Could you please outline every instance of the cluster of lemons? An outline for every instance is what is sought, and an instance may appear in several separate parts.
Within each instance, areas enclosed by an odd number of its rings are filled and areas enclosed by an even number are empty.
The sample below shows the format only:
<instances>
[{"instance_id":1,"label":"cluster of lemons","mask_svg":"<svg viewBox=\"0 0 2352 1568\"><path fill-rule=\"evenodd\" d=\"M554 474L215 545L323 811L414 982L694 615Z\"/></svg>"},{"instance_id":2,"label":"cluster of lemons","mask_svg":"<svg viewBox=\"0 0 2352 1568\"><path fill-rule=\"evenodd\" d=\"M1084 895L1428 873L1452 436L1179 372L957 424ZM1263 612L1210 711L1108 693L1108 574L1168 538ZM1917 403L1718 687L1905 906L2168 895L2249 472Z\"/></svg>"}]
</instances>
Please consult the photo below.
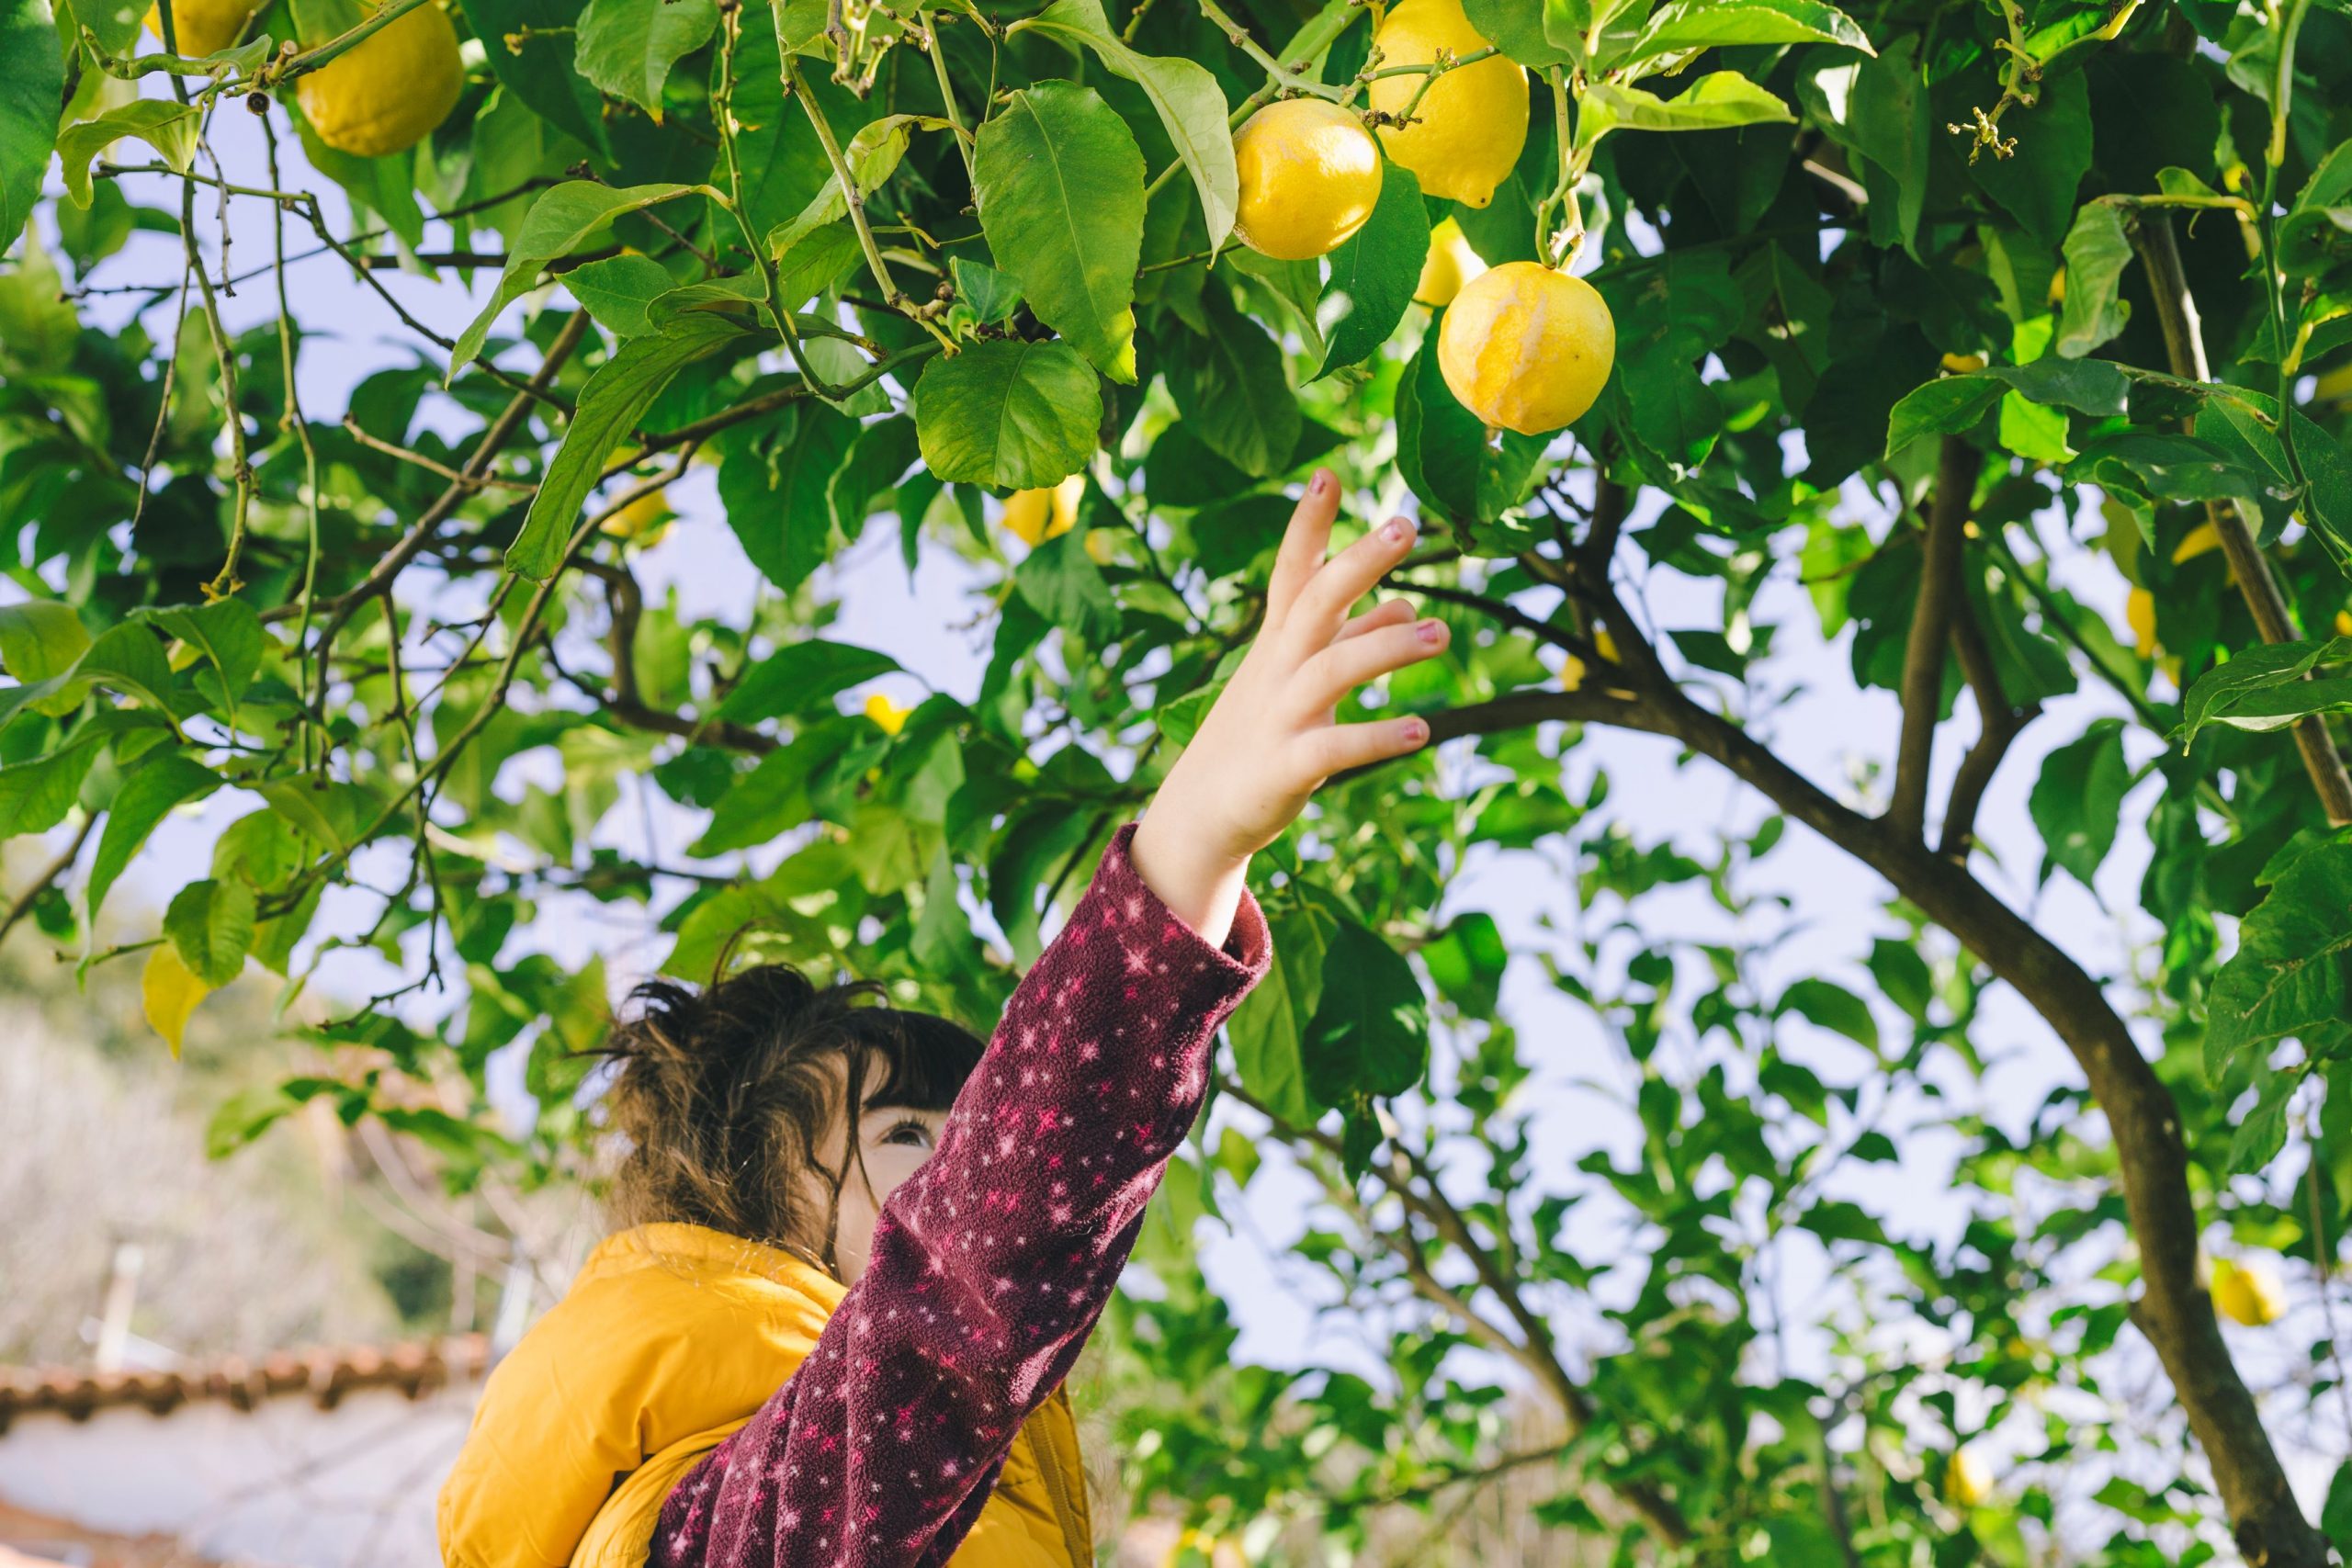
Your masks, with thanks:
<instances>
[{"instance_id":1,"label":"cluster of lemons","mask_svg":"<svg viewBox=\"0 0 2352 1568\"><path fill-rule=\"evenodd\" d=\"M1250 247L1277 260L1306 260L1330 253L1363 226L1376 207L1382 185L1383 156L1416 175L1424 194L1482 209L1511 172L1527 140L1530 108L1525 70L1490 49L1455 0L1403 0L1384 19L1374 39L1385 73L1371 79L1368 94L1379 141L1359 114L1324 98L1300 97L1271 103L1245 122L1234 139L1240 185L1236 232ZM1514 261L1486 270L1451 220L1434 233L1418 299L1447 309L1437 346L1440 367L1456 398L1488 425L1532 435L1557 431L1584 413L1600 395L1614 359L1614 323L1599 293L1581 278L1532 262ZM1401 69L1431 66L1436 75Z\"/></svg>"},{"instance_id":2,"label":"cluster of lemons","mask_svg":"<svg viewBox=\"0 0 2352 1568\"><path fill-rule=\"evenodd\" d=\"M454 25L437 0L425 0L320 68L297 78L297 96L303 115L324 145L355 156L374 157L405 151L431 133L456 107L465 73ZM210 54L234 45L257 6L254 0L174 0L173 13L179 54L192 59ZM151 7L146 28L160 39L163 34L160 12Z\"/></svg>"}]
</instances>

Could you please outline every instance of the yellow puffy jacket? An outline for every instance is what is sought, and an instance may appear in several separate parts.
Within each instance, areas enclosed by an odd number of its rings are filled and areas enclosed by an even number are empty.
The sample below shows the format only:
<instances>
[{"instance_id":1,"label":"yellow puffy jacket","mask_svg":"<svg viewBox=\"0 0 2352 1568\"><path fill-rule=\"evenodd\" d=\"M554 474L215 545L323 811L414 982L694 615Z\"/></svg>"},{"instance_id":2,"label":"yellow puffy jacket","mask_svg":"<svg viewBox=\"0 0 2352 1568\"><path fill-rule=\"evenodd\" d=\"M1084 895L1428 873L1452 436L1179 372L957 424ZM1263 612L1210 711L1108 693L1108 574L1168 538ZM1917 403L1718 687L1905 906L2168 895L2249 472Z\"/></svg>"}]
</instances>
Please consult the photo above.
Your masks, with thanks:
<instances>
[{"instance_id":1,"label":"yellow puffy jacket","mask_svg":"<svg viewBox=\"0 0 2352 1568\"><path fill-rule=\"evenodd\" d=\"M751 1419L810 1350L846 1288L790 1254L698 1226L654 1224L616 1234L594 1249L565 1297L527 1333L490 1376L466 1443L438 1499L438 1534L450 1568L642 1568L665 1497L699 1459ZM1065 1393L1058 1388L1017 1433L997 1486L952 1562L956 1568L1088 1568L1094 1559L1076 1432Z\"/></svg>"}]
</instances>

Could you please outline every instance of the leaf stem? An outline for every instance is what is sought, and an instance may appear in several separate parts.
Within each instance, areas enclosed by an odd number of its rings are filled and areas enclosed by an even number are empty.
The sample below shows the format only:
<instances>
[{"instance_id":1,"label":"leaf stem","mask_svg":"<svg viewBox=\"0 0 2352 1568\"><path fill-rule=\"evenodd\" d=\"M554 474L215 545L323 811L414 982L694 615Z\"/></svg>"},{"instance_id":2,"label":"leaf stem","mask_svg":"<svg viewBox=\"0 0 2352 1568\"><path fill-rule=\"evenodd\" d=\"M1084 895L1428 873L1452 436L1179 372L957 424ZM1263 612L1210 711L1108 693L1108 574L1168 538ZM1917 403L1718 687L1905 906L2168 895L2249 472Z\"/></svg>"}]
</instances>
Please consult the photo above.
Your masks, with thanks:
<instances>
[{"instance_id":1,"label":"leaf stem","mask_svg":"<svg viewBox=\"0 0 2352 1568\"><path fill-rule=\"evenodd\" d=\"M792 54L784 54L784 70L786 86L800 102L817 135L835 178L840 182L847 211L873 276L881 289L885 301L895 309L902 309L904 297L890 276L865 217L863 196L844 158L837 139L823 112L809 95Z\"/></svg>"}]
</instances>

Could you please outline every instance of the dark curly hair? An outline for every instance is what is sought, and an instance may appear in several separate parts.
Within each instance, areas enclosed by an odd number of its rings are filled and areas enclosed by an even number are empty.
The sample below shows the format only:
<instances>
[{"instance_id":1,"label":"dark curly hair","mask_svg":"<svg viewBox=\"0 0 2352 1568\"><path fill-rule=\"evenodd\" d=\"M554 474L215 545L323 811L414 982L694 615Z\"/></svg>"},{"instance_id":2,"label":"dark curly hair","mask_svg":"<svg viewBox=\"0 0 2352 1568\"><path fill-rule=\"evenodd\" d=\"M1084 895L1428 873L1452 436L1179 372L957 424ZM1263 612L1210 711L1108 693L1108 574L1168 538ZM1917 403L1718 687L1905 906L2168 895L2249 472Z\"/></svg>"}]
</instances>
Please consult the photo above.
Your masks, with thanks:
<instances>
[{"instance_id":1,"label":"dark curly hair","mask_svg":"<svg viewBox=\"0 0 2352 1568\"><path fill-rule=\"evenodd\" d=\"M839 1277L835 1248L840 1193L851 1164L865 1171L856 1131L865 1111L877 1107L947 1110L984 1052L983 1041L948 1019L889 1007L884 986L872 980L820 986L788 965L751 966L699 990L667 980L649 981L631 991L599 1054L617 1066L605 1098L608 1125L628 1145L610 1183L606 1205L616 1224L685 1222L796 1252ZM817 1145L837 1111L851 1131L841 1169L820 1169L829 1193L822 1218L809 1213L795 1175L818 1166ZM824 1059L838 1055L846 1067L838 1086Z\"/></svg>"}]
</instances>

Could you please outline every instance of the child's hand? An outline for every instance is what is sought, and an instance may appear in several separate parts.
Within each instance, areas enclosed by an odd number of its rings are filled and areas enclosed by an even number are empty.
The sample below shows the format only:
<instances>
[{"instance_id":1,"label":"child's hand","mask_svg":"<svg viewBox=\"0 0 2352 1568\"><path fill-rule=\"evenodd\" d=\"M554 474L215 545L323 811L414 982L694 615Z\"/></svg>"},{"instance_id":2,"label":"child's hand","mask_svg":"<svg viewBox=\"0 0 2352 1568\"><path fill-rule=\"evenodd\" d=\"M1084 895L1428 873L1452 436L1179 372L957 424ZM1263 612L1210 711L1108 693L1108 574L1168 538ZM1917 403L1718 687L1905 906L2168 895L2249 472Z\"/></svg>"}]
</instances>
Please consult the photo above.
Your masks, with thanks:
<instances>
[{"instance_id":1,"label":"child's hand","mask_svg":"<svg viewBox=\"0 0 2352 1568\"><path fill-rule=\"evenodd\" d=\"M1443 650L1449 629L1436 619L1416 623L1408 602L1390 600L1351 620L1351 608L1408 554L1416 536L1413 524L1400 517L1361 538L1331 560L1325 557L1340 489L1330 470L1317 469L1288 527L1270 579L1264 619L1257 639L1155 796L1130 846L1136 871L1169 907L1210 942L1222 944L1229 931L1250 856L1280 835L1323 782L1338 772L1413 751L1428 741L1428 724L1414 716L1344 725L1334 722L1339 701L1357 687Z\"/></svg>"}]
</instances>

